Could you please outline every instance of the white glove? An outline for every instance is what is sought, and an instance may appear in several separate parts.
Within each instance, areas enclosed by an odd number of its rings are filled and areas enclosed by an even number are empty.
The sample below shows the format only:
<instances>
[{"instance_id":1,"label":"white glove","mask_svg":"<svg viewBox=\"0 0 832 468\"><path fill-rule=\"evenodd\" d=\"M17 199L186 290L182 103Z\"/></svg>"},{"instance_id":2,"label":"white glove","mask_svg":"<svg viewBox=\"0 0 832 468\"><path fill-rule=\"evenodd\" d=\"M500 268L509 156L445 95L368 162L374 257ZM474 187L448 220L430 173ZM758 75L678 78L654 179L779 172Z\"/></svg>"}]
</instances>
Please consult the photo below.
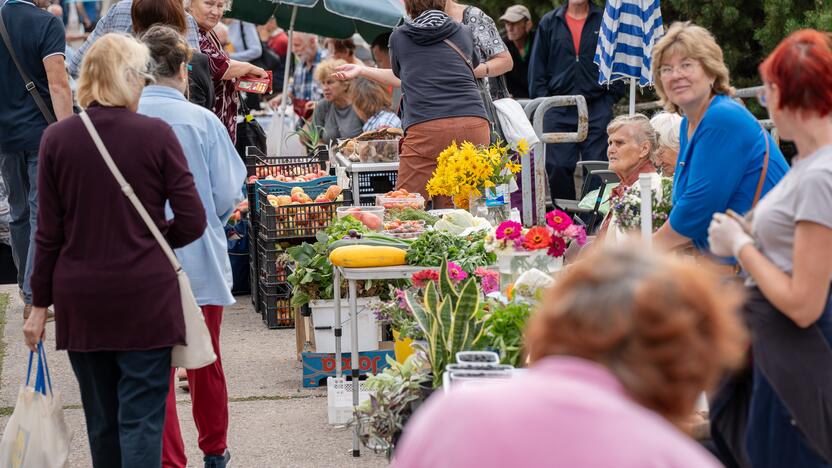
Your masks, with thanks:
<instances>
[{"instance_id":1,"label":"white glove","mask_svg":"<svg viewBox=\"0 0 832 468\"><path fill-rule=\"evenodd\" d=\"M714 255L722 257L737 257L740 251L745 245L754 243L753 237L746 233L742 225L735 219L723 213L715 213L708 230L708 239L711 251Z\"/></svg>"}]
</instances>

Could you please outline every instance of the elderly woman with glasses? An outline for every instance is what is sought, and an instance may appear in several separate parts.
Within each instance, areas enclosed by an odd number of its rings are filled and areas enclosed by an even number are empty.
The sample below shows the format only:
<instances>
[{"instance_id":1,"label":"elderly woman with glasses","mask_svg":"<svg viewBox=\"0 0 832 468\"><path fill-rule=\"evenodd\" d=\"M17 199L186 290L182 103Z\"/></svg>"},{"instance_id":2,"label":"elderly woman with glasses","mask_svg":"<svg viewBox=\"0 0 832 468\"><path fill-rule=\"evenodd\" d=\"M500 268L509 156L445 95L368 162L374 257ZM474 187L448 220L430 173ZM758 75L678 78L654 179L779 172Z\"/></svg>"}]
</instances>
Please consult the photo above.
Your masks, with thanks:
<instances>
[{"instance_id":1,"label":"elderly woman with glasses","mask_svg":"<svg viewBox=\"0 0 832 468\"><path fill-rule=\"evenodd\" d=\"M748 110L732 99L735 91L730 85L728 69L723 60L723 52L710 32L689 22L673 24L656 46L652 55L657 72L656 89L667 111L685 115L681 124L679 155L674 176L673 207L669 219L654 235L655 244L666 249L685 247L691 242L698 252L708 252L707 229L713 214L730 209L738 213L745 213L781 179L788 169L785 159L773 139Z\"/></svg>"},{"instance_id":2,"label":"elderly woman with glasses","mask_svg":"<svg viewBox=\"0 0 832 468\"><path fill-rule=\"evenodd\" d=\"M661 112L650 118L650 123L657 135L658 139L658 148L653 158L653 163L663 176L670 177L674 175L680 147L680 130L682 117L675 113Z\"/></svg>"},{"instance_id":3,"label":"elderly woman with glasses","mask_svg":"<svg viewBox=\"0 0 832 468\"><path fill-rule=\"evenodd\" d=\"M55 304L56 348L66 350L79 385L86 422L93 467L160 467L166 398L169 390L172 346L185 344L185 326L177 275L159 245L110 172L80 117L72 116L48 127L42 138L38 176L39 203L36 254L32 282L34 309L24 328L27 345L34 350L43 333L48 305ZM182 248L204 235L206 216L187 161L173 128L163 121L136 113L150 63L149 48L127 35L108 33L91 46L81 65L77 100L89 117L118 168L172 248Z\"/></svg>"}]
</instances>

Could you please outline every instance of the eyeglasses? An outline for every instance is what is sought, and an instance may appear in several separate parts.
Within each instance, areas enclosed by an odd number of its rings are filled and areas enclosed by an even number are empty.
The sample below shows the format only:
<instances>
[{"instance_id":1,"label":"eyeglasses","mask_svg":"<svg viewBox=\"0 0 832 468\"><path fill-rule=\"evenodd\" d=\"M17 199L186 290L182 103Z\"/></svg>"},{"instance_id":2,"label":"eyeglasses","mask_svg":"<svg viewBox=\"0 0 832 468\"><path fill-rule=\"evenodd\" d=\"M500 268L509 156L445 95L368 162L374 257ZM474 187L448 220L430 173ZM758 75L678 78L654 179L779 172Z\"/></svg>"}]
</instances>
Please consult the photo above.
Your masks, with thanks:
<instances>
[{"instance_id":1,"label":"eyeglasses","mask_svg":"<svg viewBox=\"0 0 832 468\"><path fill-rule=\"evenodd\" d=\"M765 86L756 91L756 96L759 103L762 107L767 108L767 103L766 90Z\"/></svg>"},{"instance_id":2,"label":"eyeglasses","mask_svg":"<svg viewBox=\"0 0 832 468\"><path fill-rule=\"evenodd\" d=\"M674 73L678 72L678 74L684 76L688 76L692 73L696 66L696 62L691 60L687 60L676 66L664 65L659 68L659 72L661 76L669 76Z\"/></svg>"}]
</instances>

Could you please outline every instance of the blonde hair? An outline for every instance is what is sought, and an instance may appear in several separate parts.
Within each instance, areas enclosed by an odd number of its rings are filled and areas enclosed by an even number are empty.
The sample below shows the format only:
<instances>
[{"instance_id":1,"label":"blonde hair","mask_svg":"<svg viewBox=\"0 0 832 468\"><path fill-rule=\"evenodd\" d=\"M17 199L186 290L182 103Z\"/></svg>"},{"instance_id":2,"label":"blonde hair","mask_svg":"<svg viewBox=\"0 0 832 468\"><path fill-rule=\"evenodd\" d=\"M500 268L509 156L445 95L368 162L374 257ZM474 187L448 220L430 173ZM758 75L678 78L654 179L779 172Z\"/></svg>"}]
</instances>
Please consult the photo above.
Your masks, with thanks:
<instances>
[{"instance_id":1,"label":"blonde hair","mask_svg":"<svg viewBox=\"0 0 832 468\"><path fill-rule=\"evenodd\" d=\"M635 114L631 116L625 115L621 115L613 119L607 126L607 134L611 135L626 127L633 128L632 135L638 145L647 140L650 144L650 148L648 152L647 157L652 161L656 152L658 151L658 138L655 130L646 116L642 114Z\"/></svg>"},{"instance_id":2,"label":"blonde hair","mask_svg":"<svg viewBox=\"0 0 832 468\"><path fill-rule=\"evenodd\" d=\"M151 61L150 52L144 44L125 34L111 33L105 35L93 43L82 61L77 91L78 105L82 108L87 108L94 102L106 106L116 107L129 106L137 102L146 81L150 76L147 72Z\"/></svg>"},{"instance_id":3,"label":"blonde hair","mask_svg":"<svg viewBox=\"0 0 832 468\"><path fill-rule=\"evenodd\" d=\"M361 118L366 120L384 110L390 110L391 106L391 96L383 86L365 78L358 78L352 85L350 92L350 96L354 108Z\"/></svg>"},{"instance_id":4,"label":"blonde hair","mask_svg":"<svg viewBox=\"0 0 832 468\"><path fill-rule=\"evenodd\" d=\"M660 112L652 117L650 123L656 132L658 137L658 145L667 147L677 152L680 150L680 132L682 117L678 114L666 112Z\"/></svg>"},{"instance_id":5,"label":"blonde hair","mask_svg":"<svg viewBox=\"0 0 832 468\"><path fill-rule=\"evenodd\" d=\"M728 69L724 62L723 52L712 34L704 28L689 22L674 22L668 31L659 41L653 49L652 58L652 65L656 75L655 88L666 110L673 113L679 113L679 107L668 99L662 84L660 70L665 59L677 54L696 60L700 63L707 75L714 78L712 93L731 96L735 95L735 89L730 84L730 77Z\"/></svg>"},{"instance_id":6,"label":"blonde hair","mask_svg":"<svg viewBox=\"0 0 832 468\"><path fill-rule=\"evenodd\" d=\"M316 67L314 74L314 80L323 83L328 80L335 71L337 67L348 64L347 62L341 59L330 58L322 61ZM344 81L349 86L351 84L352 80Z\"/></svg>"}]
</instances>

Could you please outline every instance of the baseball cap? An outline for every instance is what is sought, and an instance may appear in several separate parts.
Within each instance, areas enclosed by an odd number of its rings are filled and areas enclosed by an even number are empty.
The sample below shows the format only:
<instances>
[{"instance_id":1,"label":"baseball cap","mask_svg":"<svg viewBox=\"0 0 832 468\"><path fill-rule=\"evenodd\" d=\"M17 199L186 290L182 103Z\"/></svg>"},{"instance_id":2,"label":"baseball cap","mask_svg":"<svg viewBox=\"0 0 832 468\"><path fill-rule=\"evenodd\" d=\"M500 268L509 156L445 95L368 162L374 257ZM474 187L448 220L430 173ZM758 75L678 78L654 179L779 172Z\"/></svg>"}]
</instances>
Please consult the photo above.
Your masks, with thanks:
<instances>
[{"instance_id":1,"label":"baseball cap","mask_svg":"<svg viewBox=\"0 0 832 468\"><path fill-rule=\"evenodd\" d=\"M524 20L531 20L531 15L527 7L517 4L519 5L512 5L505 11L504 15L499 18L499 21L510 22L512 23L517 22Z\"/></svg>"}]
</instances>

